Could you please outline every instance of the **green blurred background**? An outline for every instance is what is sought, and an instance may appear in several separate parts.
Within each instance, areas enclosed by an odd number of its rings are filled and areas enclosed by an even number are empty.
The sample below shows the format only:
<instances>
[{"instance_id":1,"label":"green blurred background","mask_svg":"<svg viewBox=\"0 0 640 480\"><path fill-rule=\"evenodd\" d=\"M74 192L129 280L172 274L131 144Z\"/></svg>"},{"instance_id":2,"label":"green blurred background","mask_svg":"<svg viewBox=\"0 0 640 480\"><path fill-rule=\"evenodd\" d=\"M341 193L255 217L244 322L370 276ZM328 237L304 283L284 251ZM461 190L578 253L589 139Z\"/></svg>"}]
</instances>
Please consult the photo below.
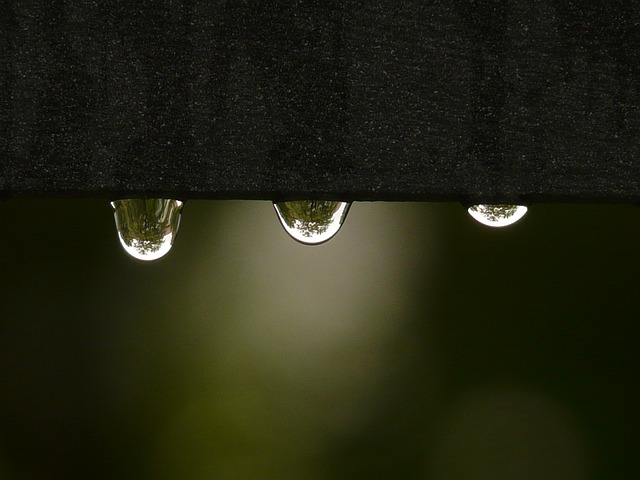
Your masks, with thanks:
<instances>
[{"instance_id":1,"label":"green blurred background","mask_svg":"<svg viewBox=\"0 0 640 480\"><path fill-rule=\"evenodd\" d=\"M119 244L107 200L15 200L0 202L3 225L0 240L0 479L182 479L340 480L344 479L559 480L640 478L637 380L640 297L640 209L631 206L535 205L518 225L499 231L477 225L457 204L355 203L340 234L326 245L305 248L286 237L269 202L187 202L174 251L155 264L140 264L127 257Z\"/></svg>"}]
</instances>

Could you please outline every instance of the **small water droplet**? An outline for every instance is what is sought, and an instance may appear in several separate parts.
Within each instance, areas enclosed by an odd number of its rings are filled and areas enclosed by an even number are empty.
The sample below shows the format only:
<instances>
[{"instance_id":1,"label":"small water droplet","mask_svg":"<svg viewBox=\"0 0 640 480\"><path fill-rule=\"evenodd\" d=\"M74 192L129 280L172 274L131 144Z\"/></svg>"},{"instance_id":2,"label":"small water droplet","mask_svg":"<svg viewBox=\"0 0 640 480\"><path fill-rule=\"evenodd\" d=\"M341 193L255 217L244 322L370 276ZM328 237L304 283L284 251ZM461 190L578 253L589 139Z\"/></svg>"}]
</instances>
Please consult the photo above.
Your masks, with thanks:
<instances>
[{"instance_id":1,"label":"small water droplet","mask_svg":"<svg viewBox=\"0 0 640 480\"><path fill-rule=\"evenodd\" d=\"M504 227L513 224L522 218L526 213L528 209L526 206L520 205L498 204L477 204L468 208L468 213L477 221L487 226L494 227Z\"/></svg>"},{"instance_id":2,"label":"small water droplet","mask_svg":"<svg viewBox=\"0 0 640 480\"><path fill-rule=\"evenodd\" d=\"M326 242L335 236L340 229L347 215L351 204L347 202L325 201L292 201L286 202L274 203L274 207L284 228L293 239L301 243L309 245L316 245Z\"/></svg>"},{"instance_id":3,"label":"small water droplet","mask_svg":"<svg viewBox=\"0 0 640 480\"><path fill-rule=\"evenodd\" d=\"M183 202L172 199L120 199L112 202L116 226L121 244L127 253L138 260L147 261L152 261L160 258L167 254L171 248L179 227Z\"/></svg>"}]
</instances>

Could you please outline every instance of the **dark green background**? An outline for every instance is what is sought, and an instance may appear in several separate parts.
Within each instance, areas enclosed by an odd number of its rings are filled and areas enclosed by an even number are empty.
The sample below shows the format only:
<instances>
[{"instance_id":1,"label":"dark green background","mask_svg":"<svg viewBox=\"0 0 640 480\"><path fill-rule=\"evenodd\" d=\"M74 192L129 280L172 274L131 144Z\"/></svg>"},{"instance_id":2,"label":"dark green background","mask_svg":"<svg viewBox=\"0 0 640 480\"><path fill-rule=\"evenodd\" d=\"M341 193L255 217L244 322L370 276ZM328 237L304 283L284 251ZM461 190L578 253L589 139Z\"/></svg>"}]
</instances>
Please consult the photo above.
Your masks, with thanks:
<instances>
[{"instance_id":1,"label":"dark green background","mask_svg":"<svg viewBox=\"0 0 640 480\"><path fill-rule=\"evenodd\" d=\"M128 259L118 243L107 201L43 200L2 201L3 234L0 238L0 479L149 478L294 479L630 479L639 475L637 412L640 210L631 206L535 205L521 223L500 232L476 225L457 204L355 204L341 234L324 247L303 247L285 237L268 202L187 202L177 243L167 257L151 266Z\"/></svg>"}]
</instances>

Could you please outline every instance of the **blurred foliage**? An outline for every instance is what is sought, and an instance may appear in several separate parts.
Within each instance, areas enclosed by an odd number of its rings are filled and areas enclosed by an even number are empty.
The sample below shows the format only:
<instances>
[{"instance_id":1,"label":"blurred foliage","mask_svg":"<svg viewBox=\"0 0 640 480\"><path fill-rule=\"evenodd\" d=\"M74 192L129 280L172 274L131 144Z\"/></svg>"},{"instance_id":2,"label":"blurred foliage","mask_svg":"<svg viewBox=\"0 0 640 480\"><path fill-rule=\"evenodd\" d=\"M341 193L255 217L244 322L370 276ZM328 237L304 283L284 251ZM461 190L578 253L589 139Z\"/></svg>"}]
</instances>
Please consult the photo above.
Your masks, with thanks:
<instances>
[{"instance_id":1,"label":"blurred foliage","mask_svg":"<svg viewBox=\"0 0 640 480\"><path fill-rule=\"evenodd\" d=\"M322 248L308 248L294 243L282 232L268 202L188 202L179 240L166 258L149 265L132 262L119 247L109 203L95 200L13 200L0 203L5 233L0 239L0 379L0 476L1 480L98 478L263 479L511 479L626 479L639 477L636 381L638 374L640 210L629 206L535 205L518 225L499 231L481 228L457 204L356 204L341 234Z\"/></svg>"}]
</instances>

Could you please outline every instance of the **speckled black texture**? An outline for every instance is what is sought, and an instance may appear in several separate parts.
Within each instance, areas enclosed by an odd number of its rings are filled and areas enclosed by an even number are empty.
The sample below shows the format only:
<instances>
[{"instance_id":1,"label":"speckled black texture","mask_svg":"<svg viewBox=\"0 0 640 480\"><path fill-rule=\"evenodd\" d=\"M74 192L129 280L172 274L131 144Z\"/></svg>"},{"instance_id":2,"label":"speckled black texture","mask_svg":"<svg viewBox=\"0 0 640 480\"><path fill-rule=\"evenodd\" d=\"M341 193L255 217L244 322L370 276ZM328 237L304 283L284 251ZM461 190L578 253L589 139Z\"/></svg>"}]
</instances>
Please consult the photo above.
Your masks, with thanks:
<instances>
[{"instance_id":1,"label":"speckled black texture","mask_svg":"<svg viewBox=\"0 0 640 480\"><path fill-rule=\"evenodd\" d=\"M640 4L636 1L552 1L386 0L108 1L4 0L0 21L0 191L9 195L125 196L151 194L192 198L317 198L375 200L595 201L640 202Z\"/></svg>"}]
</instances>

